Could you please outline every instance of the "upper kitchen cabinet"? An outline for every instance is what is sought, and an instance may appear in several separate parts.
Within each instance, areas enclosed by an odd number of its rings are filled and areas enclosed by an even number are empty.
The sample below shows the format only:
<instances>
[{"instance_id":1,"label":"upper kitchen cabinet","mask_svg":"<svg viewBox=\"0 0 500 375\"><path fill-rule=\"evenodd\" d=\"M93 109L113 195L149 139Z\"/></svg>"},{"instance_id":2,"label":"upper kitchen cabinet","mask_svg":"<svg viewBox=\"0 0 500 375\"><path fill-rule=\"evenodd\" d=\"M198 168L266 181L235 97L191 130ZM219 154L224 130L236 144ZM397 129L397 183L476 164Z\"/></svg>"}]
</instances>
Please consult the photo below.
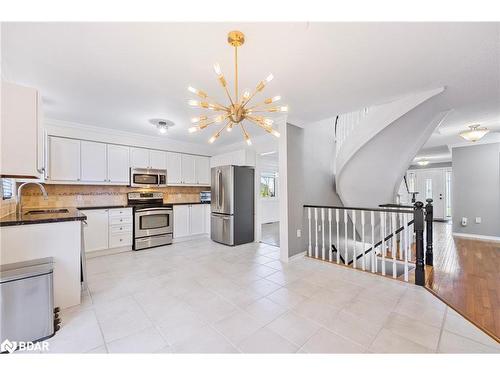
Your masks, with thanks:
<instances>
[{"instance_id":1,"label":"upper kitchen cabinet","mask_svg":"<svg viewBox=\"0 0 500 375\"><path fill-rule=\"evenodd\" d=\"M167 184L182 184L182 155L179 153L167 152Z\"/></svg>"},{"instance_id":2,"label":"upper kitchen cabinet","mask_svg":"<svg viewBox=\"0 0 500 375\"><path fill-rule=\"evenodd\" d=\"M163 151L153 150L142 148L130 148L130 161L131 167L136 168L141 168L166 169L167 165L166 152Z\"/></svg>"},{"instance_id":3,"label":"upper kitchen cabinet","mask_svg":"<svg viewBox=\"0 0 500 375\"><path fill-rule=\"evenodd\" d=\"M130 166L133 168L150 168L149 150L148 149L140 148L130 148Z\"/></svg>"},{"instance_id":4,"label":"upper kitchen cabinet","mask_svg":"<svg viewBox=\"0 0 500 375\"><path fill-rule=\"evenodd\" d=\"M6 177L33 178L42 178L44 165L43 150L43 137L41 133L39 124L41 116L41 112L40 105L41 101L38 93L35 89L1 81L1 88L2 92L1 99L1 141L0 139L1 152L0 175Z\"/></svg>"},{"instance_id":5,"label":"upper kitchen cabinet","mask_svg":"<svg viewBox=\"0 0 500 375\"><path fill-rule=\"evenodd\" d=\"M80 147L81 141L73 139L54 137L50 136L49 139L49 167L47 175L47 180L60 181L80 181Z\"/></svg>"},{"instance_id":6,"label":"upper kitchen cabinet","mask_svg":"<svg viewBox=\"0 0 500 375\"><path fill-rule=\"evenodd\" d=\"M129 183L129 147L117 145L109 144L107 146L107 172L108 182L114 183L127 184Z\"/></svg>"},{"instance_id":7,"label":"upper kitchen cabinet","mask_svg":"<svg viewBox=\"0 0 500 375\"><path fill-rule=\"evenodd\" d=\"M85 141L81 141L81 181L88 182L108 182L107 171L107 145L104 143Z\"/></svg>"},{"instance_id":8,"label":"upper kitchen cabinet","mask_svg":"<svg viewBox=\"0 0 500 375\"><path fill-rule=\"evenodd\" d=\"M150 168L157 169L167 169L167 157L166 152L162 151L154 150L150 150L150 156L149 154L150 160Z\"/></svg>"},{"instance_id":9,"label":"upper kitchen cabinet","mask_svg":"<svg viewBox=\"0 0 500 375\"><path fill-rule=\"evenodd\" d=\"M211 180L210 171L210 161L208 157L200 156L195 156L195 165L196 179L196 183L202 185L210 185L210 178Z\"/></svg>"},{"instance_id":10,"label":"upper kitchen cabinet","mask_svg":"<svg viewBox=\"0 0 500 375\"><path fill-rule=\"evenodd\" d=\"M182 181L183 184L197 184L196 171L196 156L186 154L182 154L181 159Z\"/></svg>"}]
</instances>

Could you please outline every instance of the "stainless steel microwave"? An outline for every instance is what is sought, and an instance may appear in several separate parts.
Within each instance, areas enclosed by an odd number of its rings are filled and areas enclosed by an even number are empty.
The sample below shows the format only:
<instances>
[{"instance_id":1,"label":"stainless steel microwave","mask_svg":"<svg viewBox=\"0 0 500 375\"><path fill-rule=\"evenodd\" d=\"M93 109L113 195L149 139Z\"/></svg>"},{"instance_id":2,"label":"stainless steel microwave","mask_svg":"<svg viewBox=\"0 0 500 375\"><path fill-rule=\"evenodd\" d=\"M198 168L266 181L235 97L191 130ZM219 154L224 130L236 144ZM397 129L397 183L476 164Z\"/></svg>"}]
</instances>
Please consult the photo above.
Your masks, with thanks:
<instances>
[{"instance_id":1,"label":"stainless steel microwave","mask_svg":"<svg viewBox=\"0 0 500 375\"><path fill-rule=\"evenodd\" d=\"M130 187L144 187L146 188L151 187L167 187L167 170L163 169L157 169L135 168L130 168Z\"/></svg>"}]
</instances>

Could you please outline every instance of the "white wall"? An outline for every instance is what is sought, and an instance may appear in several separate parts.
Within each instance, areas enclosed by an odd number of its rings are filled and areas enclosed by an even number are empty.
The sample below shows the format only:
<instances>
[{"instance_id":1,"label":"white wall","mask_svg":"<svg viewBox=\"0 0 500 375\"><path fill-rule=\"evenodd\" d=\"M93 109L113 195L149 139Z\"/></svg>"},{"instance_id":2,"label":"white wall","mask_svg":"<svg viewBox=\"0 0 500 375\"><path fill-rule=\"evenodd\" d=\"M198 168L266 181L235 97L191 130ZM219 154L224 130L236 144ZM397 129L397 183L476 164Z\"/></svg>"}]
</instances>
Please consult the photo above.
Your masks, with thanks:
<instances>
[{"instance_id":1,"label":"white wall","mask_svg":"<svg viewBox=\"0 0 500 375\"><path fill-rule=\"evenodd\" d=\"M275 222L279 221L279 211L280 203L279 198L261 198L260 202L261 206L261 224Z\"/></svg>"}]
</instances>

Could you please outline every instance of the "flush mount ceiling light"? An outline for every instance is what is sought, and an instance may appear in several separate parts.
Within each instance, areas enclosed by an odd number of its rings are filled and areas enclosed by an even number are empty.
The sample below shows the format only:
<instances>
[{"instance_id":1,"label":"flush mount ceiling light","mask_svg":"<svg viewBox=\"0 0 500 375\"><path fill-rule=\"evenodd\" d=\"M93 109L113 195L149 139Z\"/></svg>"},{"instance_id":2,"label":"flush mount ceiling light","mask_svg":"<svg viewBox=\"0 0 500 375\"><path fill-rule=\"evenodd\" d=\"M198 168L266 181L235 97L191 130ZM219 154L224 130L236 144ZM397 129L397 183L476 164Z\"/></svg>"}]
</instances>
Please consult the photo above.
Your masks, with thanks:
<instances>
[{"instance_id":1,"label":"flush mount ceiling light","mask_svg":"<svg viewBox=\"0 0 500 375\"><path fill-rule=\"evenodd\" d=\"M149 122L155 126L160 134L166 134L168 133L168 129L175 125L173 121L162 119L151 119Z\"/></svg>"},{"instance_id":2,"label":"flush mount ceiling light","mask_svg":"<svg viewBox=\"0 0 500 375\"><path fill-rule=\"evenodd\" d=\"M427 160L421 160L417 161L417 164L421 166L425 166L429 164L429 161Z\"/></svg>"},{"instance_id":3,"label":"flush mount ceiling light","mask_svg":"<svg viewBox=\"0 0 500 375\"><path fill-rule=\"evenodd\" d=\"M234 47L235 65L234 92L234 99L230 94L226 80L218 63L214 65L214 69L219 81L225 91L230 103L226 106L214 102L205 92L188 86L188 91L198 96L202 100L189 100L188 104L191 106L213 111L216 115L203 115L191 119L192 124L198 124L189 128L189 132L193 133L204 129L210 125L215 124L224 124L213 135L208 142L212 143L219 137L223 130L232 131L233 128L239 125L243 134L243 138L248 145L251 145L250 137L244 126L244 120L253 123L274 136L279 137L279 132L272 128L273 120L262 116L261 113L288 112L288 106L274 106L272 104L280 100L280 96L269 97L259 104L249 106L249 102L253 99L255 95L263 91L266 85L273 79L273 75L269 74L266 79L259 82L252 94L248 89L240 96L238 90L238 48L244 43L245 39L244 34L239 31L231 31L228 35L228 43Z\"/></svg>"},{"instance_id":4,"label":"flush mount ceiling light","mask_svg":"<svg viewBox=\"0 0 500 375\"><path fill-rule=\"evenodd\" d=\"M480 128L480 125L476 124L478 125L471 125L469 126L469 130L464 131L458 134L461 136L461 137L468 141L475 142L479 140L485 136L489 131L489 129L485 128Z\"/></svg>"}]
</instances>

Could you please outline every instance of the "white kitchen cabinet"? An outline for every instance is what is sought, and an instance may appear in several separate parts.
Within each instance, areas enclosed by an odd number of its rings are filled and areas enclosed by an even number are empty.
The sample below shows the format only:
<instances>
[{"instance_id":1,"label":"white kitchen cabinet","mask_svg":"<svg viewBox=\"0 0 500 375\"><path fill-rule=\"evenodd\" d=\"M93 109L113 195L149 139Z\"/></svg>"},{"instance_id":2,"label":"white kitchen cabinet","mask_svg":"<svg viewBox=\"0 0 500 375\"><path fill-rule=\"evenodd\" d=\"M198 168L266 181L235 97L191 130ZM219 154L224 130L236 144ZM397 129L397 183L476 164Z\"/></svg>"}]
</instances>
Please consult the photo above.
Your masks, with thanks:
<instances>
[{"instance_id":1,"label":"white kitchen cabinet","mask_svg":"<svg viewBox=\"0 0 500 375\"><path fill-rule=\"evenodd\" d=\"M80 181L80 140L56 137L49 137L49 169L47 175L47 179L57 181Z\"/></svg>"},{"instance_id":2,"label":"white kitchen cabinet","mask_svg":"<svg viewBox=\"0 0 500 375\"><path fill-rule=\"evenodd\" d=\"M190 212L189 205L174 205L173 208L174 219L173 236L175 238L185 237L190 235Z\"/></svg>"},{"instance_id":3,"label":"white kitchen cabinet","mask_svg":"<svg viewBox=\"0 0 500 375\"><path fill-rule=\"evenodd\" d=\"M98 209L96 210L85 210L84 212L87 217L86 222L87 223L84 227L85 252L89 252L107 249L108 247L108 209Z\"/></svg>"},{"instance_id":4,"label":"white kitchen cabinet","mask_svg":"<svg viewBox=\"0 0 500 375\"><path fill-rule=\"evenodd\" d=\"M178 153L171 152L167 152L167 184L182 184L182 154Z\"/></svg>"},{"instance_id":5,"label":"white kitchen cabinet","mask_svg":"<svg viewBox=\"0 0 500 375\"><path fill-rule=\"evenodd\" d=\"M148 149L140 148L130 148L130 163L131 167L136 168L150 168L150 164L149 151Z\"/></svg>"},{"instance_id":6,"label":"white kitchen cabinet","mask_svg":"<svg viewBox=\"0 0 500 375\"><path fill-rule=\"evenodd\" d=\"M195 162L196 182L197 184L209 186L211 182L210 179L211 179L210 172L210 161L208 157L200 156L195 156Z\"/></svg>"},{"instance_id":7,"label":"white kitchen cabinet","mask_svg":"<svg viewBox=\"0 0 500 375\"><path fill-rule=\"evenodd\" d=\"M43 139L39 124L41 119L40 97L36 89L1 81L1 131L0 148L1 152L0 165L0 175L9 176L20 176L28 178L38 178L42 177L42 168L44 167L43 152Z\"/></svg>"},{"instance_id":8,"label":"white kitchen cabinet","mask_svg":"<svg viewBox=\"0 0 500 375\"><path fill-rule=\"evenodd\" d=\"M167 167L166 152L162 151L154 150L150 150L150 167L154 169L167 169Z\"/></svg>"},{"instance_id":9,"label":"white kitchen cabinet","mask_svg":"<svg viewBox=\"0 0 500 375\"><path fill-rule=\"evenodd\" d=\"M107 146L107 172L108 182L115 183L119 183L128 184L129 180L129 147L117 145L109 144Z\"/></svg>"},{"instance_id":10,"label":"white kitchen cabinet","mask_svg":"<svg viewBox=\"0 0 500 375\"><path fill-rule=\"evenodd\" d=\"M81 177L81 181L88 182L107 182L107 151L106 144L104 143L85 141L81 141Z\"/></svg>"},{"instance_id":11,"label":"white kitchen cabinet","mask_svg":"<svg viewBox=\"0 0 500 375\"><path fill-rule=\"evenodd\" d=\"M205 222L204 209L204 205L200 204L193 205L189 205L190 211L190 235L197 235L205 233Z\"/></svg>"},{"instance_id":12,"label":"white kitchen cabinet","mask_svg":"<svg viewBox=\"0 0 500 375\"><path fill-rule=\"evenodd\" d=\"M196 160L196 156L186 154L182 154L181 158L182 184L197 184L196 177L196 166L195 168Z\"/></svg>"},{"instance_id":13,"label":"white kitchen cabinet","mask_svg":"<svg viewBox=\"0 0 500 375\"><path fill-rule=\"evenodd\" d=\"M109 209L109 240L108 247L111 248L130 246L132 245L133 238L133 231L132 224L133 226L132 209L130 208L118 208L114 209Z\"/></svg>"},{"instance_id":14,"label":"white kitchen cabinet","mask_svg":"<svg viewBox=\"0 0 500 375\"><path fill-rule=\"evenodd\" d=\"M205 233L210 234L211 224L211 205L209 204L205 204L201 205L204 207L204 212L205 228L204 226Z\"/></svg>"}]
</instances>

